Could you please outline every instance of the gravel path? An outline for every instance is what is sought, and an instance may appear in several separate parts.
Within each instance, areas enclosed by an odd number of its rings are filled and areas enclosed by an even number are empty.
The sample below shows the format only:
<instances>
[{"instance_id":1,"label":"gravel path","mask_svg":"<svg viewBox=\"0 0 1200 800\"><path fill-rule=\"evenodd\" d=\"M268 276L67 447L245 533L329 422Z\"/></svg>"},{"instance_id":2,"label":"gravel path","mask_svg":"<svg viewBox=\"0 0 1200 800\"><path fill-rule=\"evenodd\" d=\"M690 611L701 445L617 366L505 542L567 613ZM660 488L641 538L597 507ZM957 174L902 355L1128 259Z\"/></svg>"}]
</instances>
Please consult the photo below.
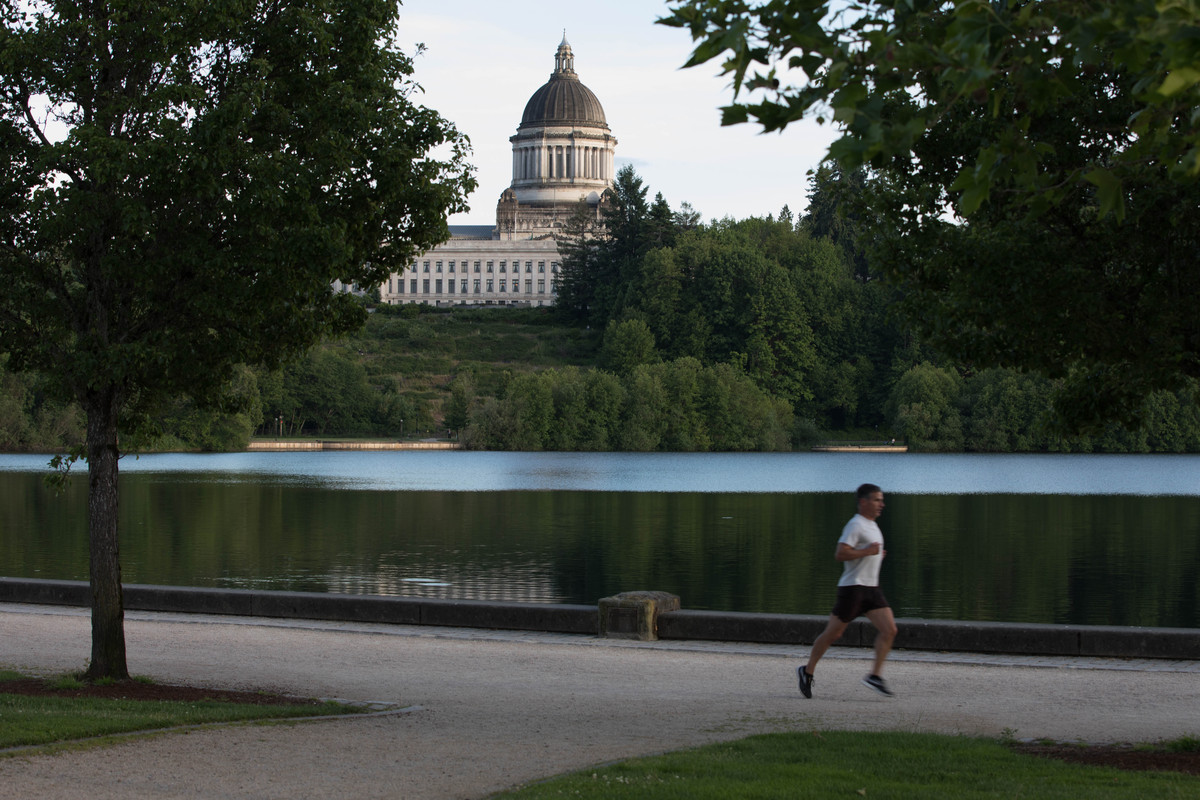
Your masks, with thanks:
<instances>
[{"instance_id":1,"label":"gravel path","mask_svg":"<svg viewBox=\"0 0 1200 800\"><path fill-rule=\"evenodd\" d=\"M1200 662L1175 663L956 656L897 652L887 671L897 699L883 699L860 685L867 652L836 648L821 662L814 700L804 700L795 689L795 669L805 647L602 641L588 637L393 626L130 613L125 624L131 671L163 682L281 691L300 695L393 703L409 711L370 718L264 726L241 726L162 735L60 755L0 757L0 796L90 800L140 798L475 798L515 785L605 762L769 731L837 728L910 730L1098 742L1144 741L1200 734ZM0 666L38 673L62 672L83 667L89 651L89 619L77 609L0 604Z\"/></svg>"}]
</instances>

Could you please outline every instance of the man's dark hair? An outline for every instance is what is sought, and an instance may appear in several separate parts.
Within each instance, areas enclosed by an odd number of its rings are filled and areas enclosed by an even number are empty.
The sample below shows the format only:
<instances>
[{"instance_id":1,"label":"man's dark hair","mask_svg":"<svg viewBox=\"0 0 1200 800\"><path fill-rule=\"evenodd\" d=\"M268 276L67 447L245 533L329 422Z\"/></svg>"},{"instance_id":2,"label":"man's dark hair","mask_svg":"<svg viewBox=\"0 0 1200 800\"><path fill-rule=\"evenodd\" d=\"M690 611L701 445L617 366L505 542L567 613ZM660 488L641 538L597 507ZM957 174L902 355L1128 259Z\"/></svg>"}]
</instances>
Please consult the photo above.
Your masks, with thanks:
<instances>
[{"instance_id":1,"label":"man's dark hair","mask_svg":"<svg viewBox=\"0 0 1200 800\"><path fill-rule=\"evenodd\" d=\"M864 483L857 488L856 495L856 499L860 500L868 497L872 494L878 492L882 492L882 489L876 485L868 483Z\"/></svg>"}]
</instances>

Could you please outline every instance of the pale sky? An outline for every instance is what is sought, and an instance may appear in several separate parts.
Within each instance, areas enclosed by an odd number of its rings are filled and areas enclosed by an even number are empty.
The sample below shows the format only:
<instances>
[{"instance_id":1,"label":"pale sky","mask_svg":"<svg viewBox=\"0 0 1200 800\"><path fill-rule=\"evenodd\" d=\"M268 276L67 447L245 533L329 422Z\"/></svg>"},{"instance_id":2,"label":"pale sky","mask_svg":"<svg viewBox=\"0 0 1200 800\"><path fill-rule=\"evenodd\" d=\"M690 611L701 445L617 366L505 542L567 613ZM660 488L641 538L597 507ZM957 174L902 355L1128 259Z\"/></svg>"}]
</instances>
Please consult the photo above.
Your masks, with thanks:
<instances>
[{"instance_id":1,"label":"pale sky","mask_svg":"<svg viewBox=\"0 0 1200 800\"><path fill-rule=\"evenodd\" d=\"M418 102L436 110L470 137L479 187L470 198L471 212L451 217L451 224L494 225L496 201L511 181L511 137L515 133L528 98L548 80L554 68L554 56L565 30L580 81L597 95L616 143L616 167L632 164L648 189L648 201L660 191L674 211L686 200L707 220L775 215L786 204L797 214L806 206L807 172L818 164L836 131L809 121L789 126L783 133L762 134L754 124L721 128L719 108L732 99L727 79L718 77L719 65L715 62L683 70L693 46L688 31L653 24L668 9L664 0L403 0L397 42L407 54L421 41L428 50L416 60L414 78L425 90Z\"/></svg>"}]
</instances>

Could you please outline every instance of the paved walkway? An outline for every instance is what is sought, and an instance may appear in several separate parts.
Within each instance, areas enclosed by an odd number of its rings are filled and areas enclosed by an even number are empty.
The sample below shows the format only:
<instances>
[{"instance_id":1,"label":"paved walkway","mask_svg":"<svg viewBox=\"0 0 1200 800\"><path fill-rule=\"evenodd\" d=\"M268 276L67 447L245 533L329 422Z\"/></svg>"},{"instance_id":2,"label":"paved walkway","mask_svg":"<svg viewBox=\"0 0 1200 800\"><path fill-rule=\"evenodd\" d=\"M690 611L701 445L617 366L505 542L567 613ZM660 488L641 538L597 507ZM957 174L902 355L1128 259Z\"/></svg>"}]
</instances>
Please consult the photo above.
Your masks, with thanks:
<instances>
[{"instance_id":1,"label":"paved walkway","mask_svg":"<svg viewBox=\"0 0 1200 800\"><path fill-rule=\"evenodd\" d=\"M296 724L230 727L156 736L80 752L0 759L0 794L6 797L109 798L478 798L510 786L619 759L776 730L887 729L1104 742L1200 736L1200 662L1018 657L896 651L886 674L899 697L882 699L859 684L869 652L834 648L818 670L815 699L804 701L795 688L795 669L807 647L691 642L636 643L553 634L142 613L130 612L125 623L131 671L165 682L257 689L388 704L405 711L382 716ZM89 622L85 610L0 604L0 666L45 673L80 669L89 654Z\"/></svg>"}]
</instances>

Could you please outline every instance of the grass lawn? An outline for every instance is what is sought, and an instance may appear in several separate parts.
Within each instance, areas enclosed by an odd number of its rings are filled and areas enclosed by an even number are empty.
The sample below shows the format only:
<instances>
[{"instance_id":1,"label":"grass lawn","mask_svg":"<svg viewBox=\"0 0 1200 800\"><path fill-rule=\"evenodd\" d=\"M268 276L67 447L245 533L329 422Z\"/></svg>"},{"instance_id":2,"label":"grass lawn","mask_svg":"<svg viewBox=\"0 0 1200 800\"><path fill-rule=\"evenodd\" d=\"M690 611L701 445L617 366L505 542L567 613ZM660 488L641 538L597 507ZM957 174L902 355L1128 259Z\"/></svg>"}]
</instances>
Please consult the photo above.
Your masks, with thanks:
<instances>
[{"instance_id":1,"label":"grass lawn","mask_svg":"<svg viewBox=\"0 0 1200 800\"><path fill-rule=\"evenodd\" d=\"M5 692L5 684L15 688L15 681L26 681L25 676L0 670L0 750L20 747L64 744L113 735L203 724L285 719L353 713L362 710L339 704L314 701L300 702L283 698L276 702L270 697L244 697L240 700L204 697L202 692L184 700L87 696L88 687L69 677L48 681L48 692L36 694ZM169 695L175 687L163 687L162 695ZM107 688L100 684L96 690Z\"/></svg>"},{"instance_id":2,"label":"grass lawn","mask_svg":"<svg viewBox=\"0 0 1200 800\"><path fill-rule=\"evenodd\" d=\"M1016 753L1002 741L926 734L841 732L762 734L741 740L628 761L565 776L499 795L505 798L637 798L641 800L750 800L754 798L905 798L970 800L974 798L1032 798L1106 800L1110 798L1200 798L1200 777L1164 772L1133 772L1072 764Z\"/></svg>"}]
</instances>

